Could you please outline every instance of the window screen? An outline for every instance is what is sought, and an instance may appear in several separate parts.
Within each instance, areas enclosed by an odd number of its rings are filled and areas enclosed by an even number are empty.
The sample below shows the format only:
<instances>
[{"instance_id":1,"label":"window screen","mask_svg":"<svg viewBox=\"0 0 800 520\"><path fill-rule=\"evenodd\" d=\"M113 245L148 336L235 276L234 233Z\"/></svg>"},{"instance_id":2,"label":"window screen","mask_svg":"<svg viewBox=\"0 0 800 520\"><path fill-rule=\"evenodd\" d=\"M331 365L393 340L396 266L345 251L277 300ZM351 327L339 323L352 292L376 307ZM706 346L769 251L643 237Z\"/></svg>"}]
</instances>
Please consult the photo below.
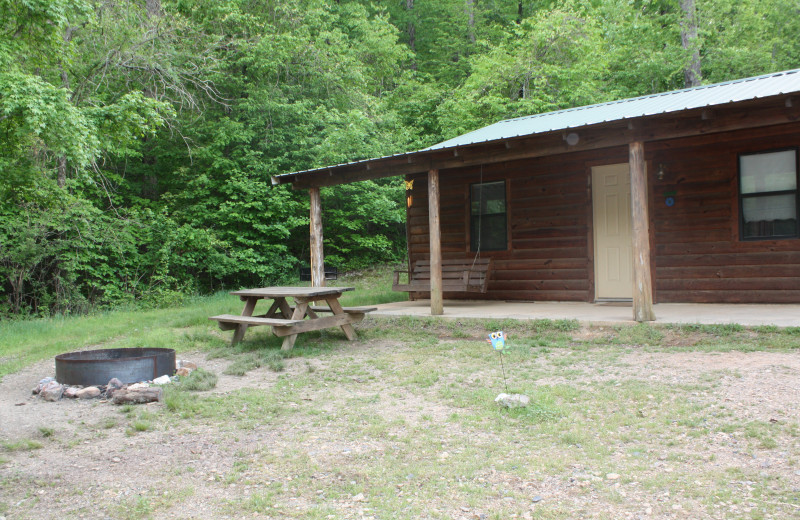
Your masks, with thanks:
<instances>
[{"instance_id":1,"label":"window screen","mask_svg":"<svg viewBox=\"0 0 800 520\"><path fill-rule=\"evenodd\" d=\"M786 150L740 156L739 166L741 238L746 239L798 237L798 195L797 150Z\"/></svg>"},{"instance_id":2,"label":"window screen","mask_svg":"<svg viewBox=\"0 0 800 520\"><path fill-rule=\"evenodd\" d=\"M472 184L470 197L471 209L471 251L477 251L507 250L507 222L505 181Z\"/></svg>"}]
</instances>

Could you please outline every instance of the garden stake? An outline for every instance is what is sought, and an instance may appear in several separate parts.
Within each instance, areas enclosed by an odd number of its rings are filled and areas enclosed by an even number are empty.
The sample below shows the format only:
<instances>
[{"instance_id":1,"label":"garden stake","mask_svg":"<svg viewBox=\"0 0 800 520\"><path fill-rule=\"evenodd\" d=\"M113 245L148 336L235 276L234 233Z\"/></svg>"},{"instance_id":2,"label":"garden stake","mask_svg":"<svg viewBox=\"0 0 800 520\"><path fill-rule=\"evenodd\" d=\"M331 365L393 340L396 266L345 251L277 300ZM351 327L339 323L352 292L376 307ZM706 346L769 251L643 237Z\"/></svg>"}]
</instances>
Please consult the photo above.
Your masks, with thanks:
<instances>
[{"instance_id":1,"label":"garden stake","mask_svg":"<svg viewBox=\"0 0 800 520\"><path fill-rule=\"evenodd\" d=\"M504 368L503 355L503 351L506 347L505 341L507 337L502 331L497 331L499 332L490 333L487 341L490 342L494 350L498 351L500 355L501 365L506 393L508 393L507 381Z\"/></svg>"}]
</instances>

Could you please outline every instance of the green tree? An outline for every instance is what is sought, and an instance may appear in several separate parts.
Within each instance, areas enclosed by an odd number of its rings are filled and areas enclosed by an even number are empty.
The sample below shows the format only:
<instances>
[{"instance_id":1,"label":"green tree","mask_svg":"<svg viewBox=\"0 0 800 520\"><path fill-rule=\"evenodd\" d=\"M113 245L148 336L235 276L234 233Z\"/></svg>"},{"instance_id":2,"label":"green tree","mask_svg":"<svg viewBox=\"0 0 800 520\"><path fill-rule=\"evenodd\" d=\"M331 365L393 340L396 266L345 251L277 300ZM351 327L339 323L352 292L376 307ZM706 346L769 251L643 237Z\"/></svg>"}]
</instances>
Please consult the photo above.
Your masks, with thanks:
<instances>
[{"instance_id":1,"label":"green tree","mask_svg":"<svg viewBox=\"0 0 800 520\"><path fill-rule=\"evenodd\" d=\"M606 100L610 96L602 89L606 63L602 33L596 20L588 13L573 9L546 11L524 20L521 24L512 28L501 43L470 60L471 72L467 80L455 90L453 95L438 108L437 113L442 129L451 137L504 118L533 114Z\"/></svg>"}]
</instances>

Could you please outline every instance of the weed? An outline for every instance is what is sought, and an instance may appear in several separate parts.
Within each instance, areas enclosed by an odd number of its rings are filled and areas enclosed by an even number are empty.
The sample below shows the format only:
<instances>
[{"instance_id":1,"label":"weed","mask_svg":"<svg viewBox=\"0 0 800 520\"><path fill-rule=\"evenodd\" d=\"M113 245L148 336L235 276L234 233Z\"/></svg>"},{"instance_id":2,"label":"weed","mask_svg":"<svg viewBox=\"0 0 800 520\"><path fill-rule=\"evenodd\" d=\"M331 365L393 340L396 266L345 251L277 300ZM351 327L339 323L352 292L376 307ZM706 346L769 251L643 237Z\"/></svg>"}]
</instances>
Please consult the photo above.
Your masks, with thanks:
<instances>
[{"instance_id":1,"label":"weed","mask_svg":"<svg viewBox=\"0 0 800 520\"><path fill-rule=\"evenodd\" d=\"M216 374L201 368L192 371L189 375L182 378L177 385L181 390L192 391L204 391L209 390L215 387L218 379Z\"/></svg>"},{"instance_id":2,"label":"weed","mask_svg":"<svg viewBox=\"0 0 800 520\"><path fill-rule=\"evenodd\" d=\"M236 357L232 363L223 371L224 374L229 375L243 376L250 371L262 367L262 359L256 354L250 354L248 355L243 355Z\"/></svg>"},{"instance_id":3,"label":"weed","mask_svg":"<svg viewBox=\"0 0 800 520\"><path fill-rule=\"evenodd\" d=\"M40 433L43 437L48 438L53 436L55 432L55 429L50 427L39 427L38 429Z\"/></svg>"},{"instance_id":4,"label":"weed","mask_svg":"<svg viewBox=\"0 0 800 520\"><path fill-rule=\"evenodd\" d=\"M272 351L265 356L265 360L268 367L275 372L282 372L285 368L284 359L281 353L283 351Z\"/></svg>"},{"instance_id":5,"label":"weed","mask_svg":"<svg viewBox=\"0 0 800 520\"><path fill-rule=\"evenodd\" d=\"M640 323L633 326L621 326L615 327L618 337L617 341L622 344L627 345L659 345L665 336L659 327L650 325L645 323Z\"/></svg>"},{"instance_id":6,"label":"weed","mask_svg":"<svg viewBox=\"0 0 800 520\"><path fill-rule=\"evenodd\" d=\"M131 425L132 429L136 432L142 432L150 430L152 428L152 424L148 421L144 420L136 420Z\"/></svg>"},{"instance_id":7,"label":"weed","mask_svg":"<svg viewBox=\"0 0 800 520\"><path fill-rule=\"evenodd\" d=\"M6 442L2 443L3 449L10 452L25 451L29 451L39 449L43 447L42 443L38 441L29 439L24 439L19 441L11 442Z\"/></svg>"}]
</instances>

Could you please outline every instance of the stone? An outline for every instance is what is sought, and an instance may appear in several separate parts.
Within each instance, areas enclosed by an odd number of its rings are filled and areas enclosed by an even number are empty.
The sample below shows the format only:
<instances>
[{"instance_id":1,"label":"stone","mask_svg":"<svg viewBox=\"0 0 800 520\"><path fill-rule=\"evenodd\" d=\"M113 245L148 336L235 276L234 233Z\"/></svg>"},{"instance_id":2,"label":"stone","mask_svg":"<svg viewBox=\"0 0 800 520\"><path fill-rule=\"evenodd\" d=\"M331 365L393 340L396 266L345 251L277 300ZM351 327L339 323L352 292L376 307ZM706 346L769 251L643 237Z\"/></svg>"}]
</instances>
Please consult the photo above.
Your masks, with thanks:
<instances>
[{"instance_id":1,"label":"stone","mask_svg":"<svg viewBox=\"0 0 800 520\"><path fill-rule=\"evenodd\" d=\"M113 378L107 382L105 391L108 398L112 398L114 393L118 390L125 388L125 384L121 382L118 378Z\"/></svg>"},{"instance_id":2,"label":"stone","mask_svg":"<svg viewBox=\"0 0 800 520\"><path fill-rule=\"evenodd\" d=\"M185 377L189 375L192 371L192 369L186 367L182 367L176 370L176 375L178 376Z\"/></svg>"},{"instance_id":3,"label":"stone","mask_svg":"<svg viewBox=\"0 0 800 520\"><path fill-rule=\"evenodd\" d=\"M185 368L189 369L191 372L191 370L195 370L199 367L196 364L190 361L184 360L177 360L176 363L176 369Z\"/></svg>"},{"instance_id":4,"label":"stone","mask_svg":"<svg viewBox=\"0 0 800 520\"><path fill-rule=\"evenodd\" d=\"M51 380L41 389L40 394L45 400L53 402L58 400L63 396L64 386L60 384L55 380Z\"/></svg>"},{"instance_id":5,"label":"stone","mask_svg":"<svg viewBox=\"0 0 800 520\"><path fill-rule=\"evenodd\" d=\"M365 499L365 497L363 493L360 493L356 495L351 499L355 502L363 502Z\"/></svg>"},{"instance_id":6,"label":"stone","mask_svg":"<svg viewBox=\"0 0 800 520\"><path fill-rule=\"evenodd\" d=\"M153 380L153 384L160 385L168 384L172 382L169 375L163 375Z\"/></svg>"},{"instance_id":7,"label":"stone","mask_svg":"<svg viewBox=\"0 0 800 520\"><path fill-rule=\"evenodd\" d=\"M140 383L136 383L132 384L127 387L127 390L133 391L142 390L150 387L148 386L151 386L147 383L141 382Z\"/></svg>"},{"instance_id":8,"label":"stone","mask_svg":"<svg viewBox=\"0 0 800 520\"><path fill-rule=\"evenodd\" d=\"M507 408L511 408L526 407L530 402L530 398L523 394L511 394L501 393L496 397L495 402L499 405Z\"/></svg>"},{"instance_id":9,"label":"stone","mask_svg":"<svg viewBox=\"0 0 800 520\"><path fill-rule=\"evenodd\" d=\"M101 392L99 388L95 386L91 386L82 389L77 392L76 397L80 399L91 399L96 398L100 396Z\"/></svg>"},{"instance_id":10,"label":"stone","mask_svg":"<svg viewBox=\"0 0 800 520\"><path fill-rule=\"evenodd\" d=\"M32 394L37 395L35 394L40 394L43 388L49 383L55 381L55 378L51 377L45 377L39 381L36 387L32 390Z\"/></svg>"},{"instance_id":11,"label":"stone","mask_svg":"<svg viewBox=\"0 0 800 520\"><path fill-rule=\"evenodd\" d=\"M606 479L611 480L618 480L620 477L621 476L617 473L609 473L606 475Z\"/></svg>"},{"instance_id":12,"label":"stone","mask_svg":"<svg viewBox=\"0 0 800 520\"><path fill-rule=\"evenodd\" d=\"M532 502L535 503L541 502L543 499L541 496L537 495L532 498Z\"/></svg>"},{"instance_id":13,"label":"stone","mask_svg":"<svg viewBox=\"0 0 800 520\"><path fill-rule=\"evenodd\" d=\"M64 389L64 391L62 397L69 398L77 398L77 394L81 389L77 387L68 387Z\"/></svg>"}]
</instances>

